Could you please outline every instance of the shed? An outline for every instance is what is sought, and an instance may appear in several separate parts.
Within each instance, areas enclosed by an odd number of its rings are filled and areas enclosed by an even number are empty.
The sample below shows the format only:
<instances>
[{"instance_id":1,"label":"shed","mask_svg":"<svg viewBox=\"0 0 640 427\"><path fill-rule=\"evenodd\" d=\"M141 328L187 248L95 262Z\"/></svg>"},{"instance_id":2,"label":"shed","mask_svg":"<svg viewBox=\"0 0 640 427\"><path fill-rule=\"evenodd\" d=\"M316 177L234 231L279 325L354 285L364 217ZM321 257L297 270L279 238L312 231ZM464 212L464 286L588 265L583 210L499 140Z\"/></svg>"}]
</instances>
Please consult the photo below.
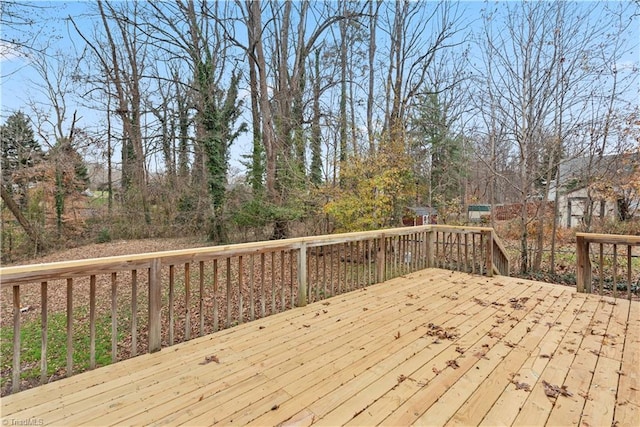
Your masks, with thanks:
<instances>
[{"instance_id":1,"label":"shed","mask_svg":"<svg viewBox=\"0 0 640 427\"><path fill-rule=\"evenodd\" d=\"M478 222L489 221L491 214L491 206L484 204L478 204L474 205L468 205L468 218L470 222Z\"/></svg>"},{"instance_id":2,"label":"shed","mask_svg":"<svg viewBox=\"0 0 640 427\"><path fill-rule=\"evenodd\" d=\"M407 207L405 210L405 214L403 215L402 222L404 226L414 226L430 224L437 224L437 211L435 208L428 206L424 207Z\"/></svg>"}]
</instances>

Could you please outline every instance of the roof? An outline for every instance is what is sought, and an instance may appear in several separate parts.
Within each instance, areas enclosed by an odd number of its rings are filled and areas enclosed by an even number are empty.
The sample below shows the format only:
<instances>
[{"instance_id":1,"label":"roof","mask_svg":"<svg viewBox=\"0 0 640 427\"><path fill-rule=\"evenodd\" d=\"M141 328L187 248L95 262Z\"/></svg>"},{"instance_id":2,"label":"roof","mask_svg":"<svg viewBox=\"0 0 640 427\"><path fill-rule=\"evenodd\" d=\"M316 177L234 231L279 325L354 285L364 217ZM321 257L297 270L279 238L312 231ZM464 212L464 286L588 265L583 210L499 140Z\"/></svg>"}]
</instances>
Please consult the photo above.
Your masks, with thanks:
<instances>
[{"instance_id":1,"label":"roof","mask_svg":"<svg viewBox=\"0 0 640 427\"><path fill-rule=\"evenodd\" d=\"M436 209L432 207L427 206L425 207L407 207L407 209L412 211L418 216L426 216L438 214Z\"/></svg>"}]
</instances>

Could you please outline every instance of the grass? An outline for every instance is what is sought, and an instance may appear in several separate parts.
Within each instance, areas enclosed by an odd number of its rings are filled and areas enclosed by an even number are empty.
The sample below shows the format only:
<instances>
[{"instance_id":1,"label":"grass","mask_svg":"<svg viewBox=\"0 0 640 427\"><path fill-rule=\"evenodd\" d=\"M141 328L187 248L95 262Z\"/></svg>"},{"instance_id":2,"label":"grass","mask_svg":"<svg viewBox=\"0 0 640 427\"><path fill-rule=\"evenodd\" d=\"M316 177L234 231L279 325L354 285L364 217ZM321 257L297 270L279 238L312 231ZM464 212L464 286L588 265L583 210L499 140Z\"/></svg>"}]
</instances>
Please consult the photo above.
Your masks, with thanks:
<instances>
[{"instance_id":1,"label":"grass","mask_svg":"<svg viewBox=\"0 0 640 427\"><path fill-rule=\"evenodd\" d=\"M40 319L35 319L22 323L21 328L21 358L22 366L21 379L30 382L39 380L40 376L42 329ZM66 323L66 315L62 313L51 313L48 318L47 377L65 375L66 369L67 344ZM75 321L73 335L73 369L75 373L88 370L90 361L90 333L88 321ZM96 319L96 366L103 366L111 363L111 316L101 316ZM13 352L13 327L1 327L0 332L0 365L3 373L0 385L3 389L10 381ZM86 313L77 312L76 315L86 319ZM119 341L123 338L123 334L119 331L118 336Z\"/></svg>"}]
</instances>

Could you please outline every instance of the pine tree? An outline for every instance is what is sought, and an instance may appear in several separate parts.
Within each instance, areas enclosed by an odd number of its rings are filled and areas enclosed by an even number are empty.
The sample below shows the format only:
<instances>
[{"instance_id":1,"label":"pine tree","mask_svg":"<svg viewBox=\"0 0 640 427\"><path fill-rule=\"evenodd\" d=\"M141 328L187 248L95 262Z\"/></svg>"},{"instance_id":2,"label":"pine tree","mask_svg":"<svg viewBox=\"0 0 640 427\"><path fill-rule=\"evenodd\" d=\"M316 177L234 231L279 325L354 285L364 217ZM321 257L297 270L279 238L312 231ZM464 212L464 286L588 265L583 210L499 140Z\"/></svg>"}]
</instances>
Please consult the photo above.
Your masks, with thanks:
<instances>
[{"instance_id":1,"label":"pine tree","mask_svg":"<svg viewBox=\"0 0 640 427\"><path fill-rule=\"evenodd\" d=\"M7 186L11 188L10 184L14 184L14 174L22 169L34 166L42 157L42 150L40 145L35 139L33 130L26 115L20 111L13 114L9 117L4 125L0 127L0 142L2 154L2 175L3 185Z\"/></svg>"}]
</instances>

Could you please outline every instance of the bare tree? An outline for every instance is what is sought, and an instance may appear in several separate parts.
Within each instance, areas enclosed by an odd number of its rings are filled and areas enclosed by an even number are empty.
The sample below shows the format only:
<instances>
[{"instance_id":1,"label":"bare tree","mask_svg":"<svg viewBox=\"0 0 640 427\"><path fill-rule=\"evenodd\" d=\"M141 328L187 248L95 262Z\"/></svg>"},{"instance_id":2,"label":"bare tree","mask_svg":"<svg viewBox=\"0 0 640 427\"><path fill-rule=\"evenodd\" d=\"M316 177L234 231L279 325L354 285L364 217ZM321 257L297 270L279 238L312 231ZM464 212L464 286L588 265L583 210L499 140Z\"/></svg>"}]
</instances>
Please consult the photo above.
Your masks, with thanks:
<instances>
[{"instance_id":1,"label":"bare tree","mask_svg":"<svg viewBox=\"0 0 640 427\"><path fill-rule=\"evenodd\" d=\"M610 79L603 78L602 67L606 67L606 62L599 60L598 55L608 43L611 32L611 15L603 13L601 4L578 5L567 3L525 3L509 4L501 12L489 10L484 15L485 25L481 42L484 50L483 75L486 87L479 95L489 99L481 113L487 115L488 135L495 135L495 129L506 130L504 136L516 153L518 180L509 180L511 186L519 193L521 233L521 270L526 273L530 264L529 241L529 224L536 219L534 268L540 268L544 246L543 231L545 216L541 207L532 218L529 211L532 202L541 202L549 199L550 183L555 179L562 156L578 154L567 149L568 138L579 133L586 117L594 111L593 86L605 86L617 95L621 92L609 85ZM504 30L492 31L494 23L501 19Z\"/></svg>"}]
</instances>

